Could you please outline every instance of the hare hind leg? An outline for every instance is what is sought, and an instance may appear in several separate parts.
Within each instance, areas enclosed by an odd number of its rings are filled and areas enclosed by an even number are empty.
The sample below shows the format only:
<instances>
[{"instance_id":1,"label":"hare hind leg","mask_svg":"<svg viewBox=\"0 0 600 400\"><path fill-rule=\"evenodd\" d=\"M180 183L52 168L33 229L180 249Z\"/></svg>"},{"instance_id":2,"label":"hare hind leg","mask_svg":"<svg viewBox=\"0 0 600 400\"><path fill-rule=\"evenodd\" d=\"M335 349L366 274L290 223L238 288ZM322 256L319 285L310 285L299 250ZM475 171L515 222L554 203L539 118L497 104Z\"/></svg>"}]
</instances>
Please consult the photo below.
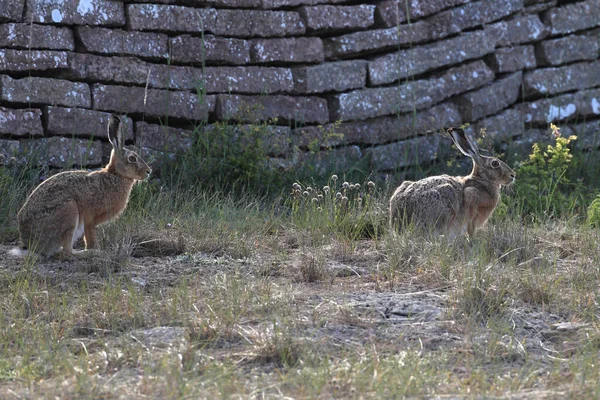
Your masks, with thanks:
<instances>
[{"instance_id":1,"label":"hare hind leg","mask_svg":"<svg viewBox=\"0 0 600 400\"><path fill-rule=\"evenodd\" d=\"M69 201L61 210L59 213L55 214L55 220L57 220L58 234L62 249L59 256L60 259L70 259L74 258L73 246L78 238L77 235L81 236L81 228L79 228L80 222L78 205L73 201Z\"/></svg>"}]
</instances>

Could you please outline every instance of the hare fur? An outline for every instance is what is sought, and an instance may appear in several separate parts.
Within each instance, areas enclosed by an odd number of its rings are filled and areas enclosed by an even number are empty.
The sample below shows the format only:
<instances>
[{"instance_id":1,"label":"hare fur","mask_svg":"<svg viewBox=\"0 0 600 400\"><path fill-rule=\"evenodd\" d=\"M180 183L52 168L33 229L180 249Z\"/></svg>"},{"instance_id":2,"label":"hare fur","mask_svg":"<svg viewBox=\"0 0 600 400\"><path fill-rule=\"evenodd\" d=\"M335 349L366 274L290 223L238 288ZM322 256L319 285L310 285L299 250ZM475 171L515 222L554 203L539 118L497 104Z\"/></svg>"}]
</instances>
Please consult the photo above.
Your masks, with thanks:
<instances>
[{"instance_id":1,"label":"hare fur","mask_svg":"<svg viewBox=\"0 0 600 400\"><path fill-rule=\"evenodd\" d=\"M448 132L458 149L473 160L473 167L471 173L465 177L444 175L428 177L418 181L405 181L395 191L390 199L389 210L391 229L396 230L411 223L417 228L426 230L434 234L446 233L452 236L465 232L471 237L476 230L485 224L499 202L501 186L511 185L515 179L515 172L502 161L494 157L481 156L474 141L469 138L463 130L450 128Z\"/></svg>"},{"instance_id":2,"label":"hare fur","mask_svg":"<svg viewBox=\"0 0 600 400\"><path fill-rule=\"evenodd\" d=\"M73 244L83 235L86 250L98 248L96 233L96 227L115 218L126 208L135 181L146 179L151 174L151 169L141 157L133 151L124 148L125 132L121 117L112 114L108 124L108 138L113 148L108 165L100 170L92 172L84 171L68 171L56 174L38 185L29 196L17 216L22 246L22 250L29 249L41 255L48 256L60 251L60 258L70 258L74 256ZM18 255L19 251L12 253Z\"/></svg>"}]
</instances>

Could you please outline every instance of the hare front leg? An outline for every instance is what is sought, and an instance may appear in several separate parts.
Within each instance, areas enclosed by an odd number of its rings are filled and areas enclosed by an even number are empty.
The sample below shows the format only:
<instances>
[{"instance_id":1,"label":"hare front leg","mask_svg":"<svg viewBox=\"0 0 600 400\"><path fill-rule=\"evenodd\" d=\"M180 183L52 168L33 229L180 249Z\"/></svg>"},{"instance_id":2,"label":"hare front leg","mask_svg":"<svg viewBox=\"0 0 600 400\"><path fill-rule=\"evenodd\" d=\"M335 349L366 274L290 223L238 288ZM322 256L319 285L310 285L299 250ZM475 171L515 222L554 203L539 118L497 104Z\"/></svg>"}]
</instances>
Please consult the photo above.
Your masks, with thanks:
<instances>
[{"instance_id":1,"label":"hare front leg","mask_svg":"<svg viewBox=\"0 0 600 400\"><path fill-rule=\"evenodd\" d=\"M99 248L96 235L96 231L95 227L96 226L91 223L85 223L84 237L86 248L86 250L94 249L98 249Z\"/></svg>"}]
</instances>

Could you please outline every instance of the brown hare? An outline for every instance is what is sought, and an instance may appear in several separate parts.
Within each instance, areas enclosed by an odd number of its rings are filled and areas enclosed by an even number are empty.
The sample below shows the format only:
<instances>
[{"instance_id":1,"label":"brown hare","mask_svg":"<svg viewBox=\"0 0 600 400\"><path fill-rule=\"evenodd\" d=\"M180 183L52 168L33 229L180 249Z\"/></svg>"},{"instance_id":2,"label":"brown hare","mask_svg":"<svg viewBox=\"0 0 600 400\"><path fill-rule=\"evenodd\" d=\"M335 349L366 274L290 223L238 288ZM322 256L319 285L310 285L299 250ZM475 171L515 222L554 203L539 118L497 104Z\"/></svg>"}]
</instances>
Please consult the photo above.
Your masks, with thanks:
<instances>
[{"instance_id":1,"label":"brown hare","mask_svg":"<svg viewBox=\"0 0 600 400\"><path fill-rule=\"evenodd\" d=\"M132 188L136 181L145 179L151 174L151 169L139 155L132 151L124 148L125 132L121 117L112 114L108 124L108 138L113 147L108 165L100 170L92 172L84 171L67 171L54 175L37 186L29 196L17 216L22 247L13 251L13 255L25 255L29 249L43 256L49 256L59 252L60 258L71 258L75 255L82 255L82 252L73 253L73 244L84 234L86 250L97 249L96 227L115 218L126 208Z\"/></svg>"},{"instance_id":2,"label":"brown hare","mask_svg":"<svg viewBox=\"0 0 600 400\"><path fill-rule=\"evenodd\" d=\"M390 200L390 227L395 230L412 223L417 228L422 229L434 234L447 234L450 238L466 231L471 237L476 229L484 225L499 202L501 185L511 185L515 179L515 172L503 162L494 157L481 156L475 142L465 134L464 130L449 128L448 132L459 150L473 161L472 173L464 177L444 175L428 177L418 181L405 181L395 191Z\"/></svg>"}]
</instances>

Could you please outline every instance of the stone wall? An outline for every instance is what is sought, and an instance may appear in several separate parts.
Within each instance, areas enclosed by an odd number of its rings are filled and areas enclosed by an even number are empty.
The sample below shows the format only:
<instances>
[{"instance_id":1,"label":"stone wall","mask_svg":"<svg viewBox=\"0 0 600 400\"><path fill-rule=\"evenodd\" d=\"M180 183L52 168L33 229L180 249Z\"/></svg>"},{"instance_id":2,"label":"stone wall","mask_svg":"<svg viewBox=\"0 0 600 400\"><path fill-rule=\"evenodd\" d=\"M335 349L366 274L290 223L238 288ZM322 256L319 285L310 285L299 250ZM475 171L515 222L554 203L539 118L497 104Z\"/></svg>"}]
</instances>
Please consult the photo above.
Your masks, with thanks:
<instances>
[{"instance_id":1,"label":"stone wall","mask_svg":"<svg viewBox=\"0 0 600 400\"><path fill-rule=\"evenodd\" d=\"M600 128L600 0L571 1L549 0L387 0L364 2L345 0L0 0L0 154L28 156L35 153L39 162L56 168L70 164L99 166L110 150L105 138L109 112L126 113L129 117L128 138L146 151L183 152L203 130L194 129L200 122L206 129L219 120L244 124L274 120L277 126L269 128L268 152L287 166L299 161L309 142L341 121L334 129L344 135L327 141L333 148L332 159L349 163L367 156L374 170L389 171L433 160L450 144L434 131L468 122L477 134L483 128L497 140L527 143L539 139L550 121L559 123L565 132L579 134L581 146L598 148Z\"/></svg>"}]
</instances>

